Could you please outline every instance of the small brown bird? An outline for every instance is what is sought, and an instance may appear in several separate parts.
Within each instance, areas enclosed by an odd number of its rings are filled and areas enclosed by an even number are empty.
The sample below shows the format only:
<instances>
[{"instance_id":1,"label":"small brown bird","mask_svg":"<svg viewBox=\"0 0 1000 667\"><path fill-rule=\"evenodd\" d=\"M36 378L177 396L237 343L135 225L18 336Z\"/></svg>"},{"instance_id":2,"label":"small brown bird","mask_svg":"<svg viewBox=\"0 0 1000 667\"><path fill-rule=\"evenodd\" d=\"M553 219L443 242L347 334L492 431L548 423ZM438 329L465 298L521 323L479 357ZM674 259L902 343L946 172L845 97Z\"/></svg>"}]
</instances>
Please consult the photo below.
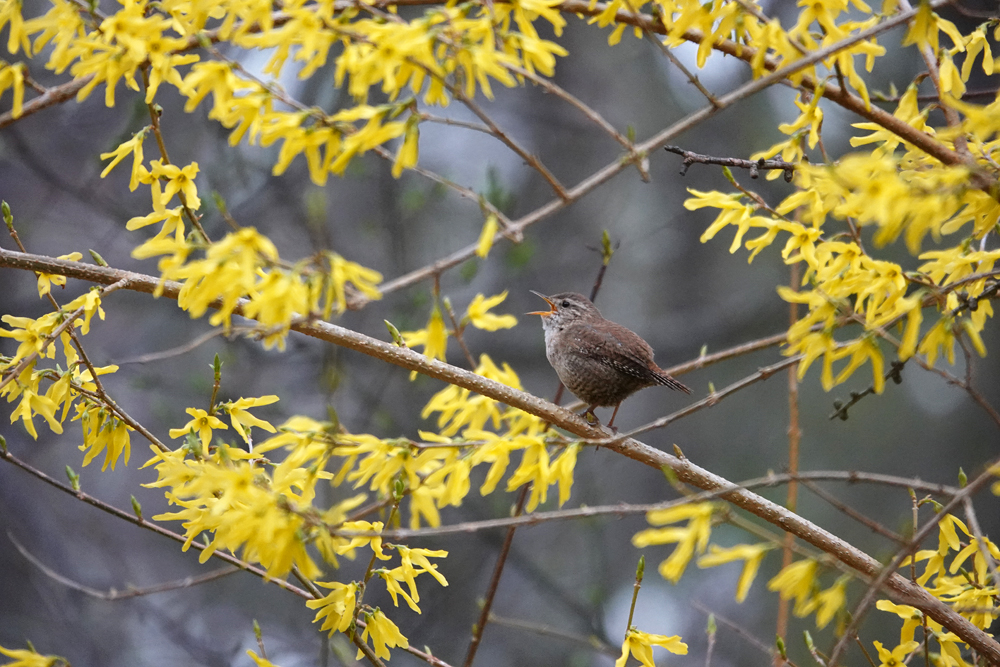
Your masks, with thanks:
<instances>
[{"instance_id":1,"label":"small brown bird","mask_svg":"<svg viewBox=\"0 0 1000 667\"><path fill-rule=\"evenodd\" d=\"M562 382L569 390L589 405L584 415L596 416L593 411L596 407L616 407L607 427L614 429L614 419L623 400L640 389L655 385L662 385L691 394L690 389L670 376L653 361L654 354L650 346L640 337L629 329L605 319L589 299L578 293L564 293L548 296L532 291L548 303L552 310L530 312L541 316L545 338L547 358Z\"/></svg>"}]
</instances>

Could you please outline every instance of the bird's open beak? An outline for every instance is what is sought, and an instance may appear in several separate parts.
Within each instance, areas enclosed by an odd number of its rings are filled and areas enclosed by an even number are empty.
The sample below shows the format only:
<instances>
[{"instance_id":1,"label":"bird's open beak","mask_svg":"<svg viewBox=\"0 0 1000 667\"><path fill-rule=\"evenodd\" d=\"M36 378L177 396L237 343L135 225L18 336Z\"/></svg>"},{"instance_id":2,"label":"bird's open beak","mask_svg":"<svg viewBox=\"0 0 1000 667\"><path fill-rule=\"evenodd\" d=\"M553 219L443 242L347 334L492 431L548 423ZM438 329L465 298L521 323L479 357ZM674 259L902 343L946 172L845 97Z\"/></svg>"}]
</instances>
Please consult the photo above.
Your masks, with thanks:
<instances>
[{"instance_id":1,"label":"bird's open beak","mask_svg":"<svg viewBox=\"0 0 1000 667\"><path fill-rule=\"evenodd\" d=\"M550 307L550 311L536 311L525 313L531 315L539 315L544 317L550 315L555 312L556 308L555 304L548 298L540 293L532 290L528 290L530 291L537 296L538 296L546 301Z\"/></svg>"}]
</instances>

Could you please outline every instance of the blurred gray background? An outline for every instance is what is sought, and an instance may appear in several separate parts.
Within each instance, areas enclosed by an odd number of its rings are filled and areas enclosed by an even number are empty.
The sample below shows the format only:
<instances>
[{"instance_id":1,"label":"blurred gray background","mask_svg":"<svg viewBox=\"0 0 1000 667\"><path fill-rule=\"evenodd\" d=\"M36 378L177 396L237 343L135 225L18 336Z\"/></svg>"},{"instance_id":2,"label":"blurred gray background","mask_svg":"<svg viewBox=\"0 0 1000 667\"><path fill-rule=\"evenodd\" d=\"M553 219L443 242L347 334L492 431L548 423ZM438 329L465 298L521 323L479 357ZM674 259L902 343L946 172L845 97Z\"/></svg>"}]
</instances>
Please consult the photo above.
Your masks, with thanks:
<instances>
[{"instance_id":1,"label":"blurred gray background","mask_svg":"<svg viewBox=\"0 0 1000 667\"><path fill-rule=\"evenodd\" d=\"M523 313L542 305L530 292L589 291L597 271L602 229L619 245L596 303L605 315L646 337L664 367L776 333L787 327L788 308L774 290L790 276L777 244L748 265L744 249L730 255L731 229L706 245L698 241L714 213L684 210L685 188L730 190L719 168L696 165L680 178L680 157L658 150L650 159L652 182L643 184L633 168L528 230L523 244L498 243L486 262L474 259L444 274L440 288L461 312L476 293L511 293L496 312L517 314L518 327L493 334L468 330L469 347L513 366L528 391L551 398L558 381L545 359L541 324ZM113 602L90 598L45 576L13 548L8 533L57 573L96 589L143 587L206 572L192 552L78 502L10 465L0 463L0 644L18 649L30 638L41 652L66 655L76 667L143 665L248 665L252 618L261 622L269 657L282 666L350 663L354 654L341 640L329 651L301 599L239 573L195 588ZM213 355L225 361L220 399L278 394L282 401L256 412L276 424L295 413L323 419L332 407L349 431L411 436L432 424L419 419L420 408L443 384L357 354L293 334L284 355L244 340L214 339L182 356L145 364L126 361L185 344L208 330L207 320L193 321L170 300L119 291L105 301L106 316L85 340L94 363L122 365L105 383L122 406L161 437L188 420L184 408L209 404ZM182 99L165 86L159 92L166 141L174 163L197 161L207 229L216 239L227 231L208 194L217 190L239 223L266 232L288 260L328 247L393 279L477 240L482 223L479 207L409 171L395 181L386 162L373 155L354 160L346 175L321 188L311 184L301 158L280 179L270 175L278 147L228 147L226 130L204 118L208 103L185 115ZM151 231L125 232L126 220L150 212L148 192L127 192L129 159L102 181L99 157L149 122L140 96L119 86L117 108L106 109L101 94L45 110L0 132L0 196L12 206L18 231L29 252L55 255L94 248L113 266L154 274L156 261L134 261L128 253ZM802 470L847 469L896 474L955 484L960 466L972 477L997 453L997 428L964 392L909 364L901 383L852 407L849 421L829 421L833 400L870 385L868 367L827 395L819 386L819 363L801 384ZM621 644L639 551L629 541L645 520L634 516L548 524L518 532L493 610L503 617ZM630 126L642 140L705 103L655 46L626 34L620 47L607 47L607 33L570 16L555 80L623 131ZM783 373L643 439L666 450L676 443L693 461L734 481L783 470L787 463L787 375ZM644 631L684 637L692 652L666 659L667 664L704 664L706 616L695 605L711 609L771 646L778 600L764 586L780 565L778 551L768 557L746 603L734 603L738 564L700 572L693 564L676 587L663 582L654 570L670 549L646 548L647 574L634 621ZM421 582L421 616L403 608L388 612L413 644L460 665L504 534L494 531L469 536L421 540L418 545L451 551L440 567L451 586ZM618 145L568 105L530 85L512 90L494 86L496 100L482 103L490 115L570 186L619 157ZM427 123L422 126L420 164L479 192L491 192L513 219L553 198L548 186L501 143L483 134ZM67 463L82 474L83 489L123 509L134 493L148 517L166 508L161 490L141 488L155 476L139 467L149 452L135 436L131 465L101 474L97 462L82 470L78 425L57 438L40 422L37 442L7 418L14 405L1 406L0 429L12 453L61 480ZM794 120L793 90L778 87L757 95L671 142L705 154L746 157L783 139L776 125ZM662 501L676 495L660 473L602 449L581 453L570 506ZM610 666L615 658L563 639L492 624L486 632L476 665ZM774 348L683 376L693 399L659 388L645 390L624 403L616 422L625 429L640 425L783 358ZM430 309L430 284L425 282L340 317L341 325L385 340L384 318L407 330L423 327ZM905 490L826 484L825 488L895 531L908 531L911 504ZM889 543L802 489L800 513L879 558L891 554ZM898 53L899 30L881 38L890 51L869 81L870 90L904 89L923 65L912 49ZM47 311L30 274L7 269L0 274L0 313L35 317ZM331 111L352 104L327 67L307 82L282 81L299 100ZM464 506L442 513L447 523L507 515L515 494L478 497L479 470ZM716 666L766 664L768 656L723 626L712 662ZM749 76L743 63L714 55L700 78L715 94L729 91ZM994 405L1000 404L994 325L983 336L993 356L975 360L975 384ZM831 156L847 151L853 118L825 102L824 140ZM805 663L800 631L809 628L825 650L833 638L808 620L791 622L790 655ZM896 641L898 620L873 611L863 640ZM740 182L776 204L792 186L736 174ZM984 532L997 531L996 500L984 493L979 505ZM720 526L712 539L722 545L757 541L732 527ZM346 561L334 579L359 577L366 563ZM55 295L64 304L89 286L72 281ZM885 254L912 269L919 263L904 250L890 247ZM472 116L456 103L434 112L466 120ZM59 83L38 62L30 70L43 84ZM791 23L791 2L765 7ZM397 650L391 665L422 664ZM966 32L976 20L946 13ZM388 596L372 594L366 601L390 608ZM41 3L28 1L25 16L43 12ZM452 341L449 362L466 365ZM0 351L11 354L16 344L0 338ZM679 49L679 57L692 64L693 49ZM849 601L856 602L862 586L851 584ZM258 68L265 60L251 55L244 64ZM997 86L980 76L969 87ZM785 488L763 491L781 502ZM333 489L328 502L350 490Z\"/></svg>"}]
</instances>

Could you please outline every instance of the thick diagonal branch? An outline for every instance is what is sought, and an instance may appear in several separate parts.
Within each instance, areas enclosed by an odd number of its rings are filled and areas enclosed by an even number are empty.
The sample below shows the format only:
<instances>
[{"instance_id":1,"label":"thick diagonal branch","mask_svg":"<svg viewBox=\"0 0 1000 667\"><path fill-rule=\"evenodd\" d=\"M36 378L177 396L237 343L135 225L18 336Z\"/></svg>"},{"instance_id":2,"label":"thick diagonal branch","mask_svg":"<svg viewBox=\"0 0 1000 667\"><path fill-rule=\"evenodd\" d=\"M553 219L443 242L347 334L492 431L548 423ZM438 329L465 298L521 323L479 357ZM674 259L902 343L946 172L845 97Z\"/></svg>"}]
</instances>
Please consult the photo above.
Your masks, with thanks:
<instances>
[{"instance_id":1,"label":"thick diagonal branch","mask_svg":"<svg viewBox=\"0 0 1000 667\"><path fill-rule=\"evenodd\" d=\"M895 573L884 573L882 563L833 534L783 507L690 462L634 440L609 445L609 449L656 469L670 468L681 482L706 491L719 492L720 498L796 536L870 578L884 579L883 587L887 595L898 602L916 607L954 633L994 664L1000 664L1000 643L916 584ZM296 331L459 386L535 415L583 439L594 440L606 437L606 432L590 425L582 418L545 400L456 367L340 326L324 322L293 324ZM127 278L127 289L152 294L159 280L152 276L42 256L0 249L0 266L67 276L101 284L111 284ZM181 284L169 281L164 284L164 296L176 299Z\"/></svg>"}]
</instances>

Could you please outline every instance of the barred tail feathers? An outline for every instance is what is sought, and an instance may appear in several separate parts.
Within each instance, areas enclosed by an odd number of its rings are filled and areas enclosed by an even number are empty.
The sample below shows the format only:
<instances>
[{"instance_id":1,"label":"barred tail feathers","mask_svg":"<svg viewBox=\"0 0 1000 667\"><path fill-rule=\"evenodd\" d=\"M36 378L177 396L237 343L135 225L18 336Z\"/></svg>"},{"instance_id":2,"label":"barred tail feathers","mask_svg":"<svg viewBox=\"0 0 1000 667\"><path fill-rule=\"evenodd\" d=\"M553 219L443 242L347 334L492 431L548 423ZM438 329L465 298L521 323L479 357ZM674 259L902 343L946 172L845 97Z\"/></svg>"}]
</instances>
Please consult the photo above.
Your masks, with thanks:
<instances>
[{"instance_id":1,"label":"barred tail feathers","mask_svg":"<svg viewBox=\"0 0 1000 667\"><path fill-rule=\"evenodd\" d=\"M659 373L652 373L657 384L668 387L672 389L681 391L687 394L691 394L691 389L667 374L661 370Z\"/></svg>"}]
</instances>

